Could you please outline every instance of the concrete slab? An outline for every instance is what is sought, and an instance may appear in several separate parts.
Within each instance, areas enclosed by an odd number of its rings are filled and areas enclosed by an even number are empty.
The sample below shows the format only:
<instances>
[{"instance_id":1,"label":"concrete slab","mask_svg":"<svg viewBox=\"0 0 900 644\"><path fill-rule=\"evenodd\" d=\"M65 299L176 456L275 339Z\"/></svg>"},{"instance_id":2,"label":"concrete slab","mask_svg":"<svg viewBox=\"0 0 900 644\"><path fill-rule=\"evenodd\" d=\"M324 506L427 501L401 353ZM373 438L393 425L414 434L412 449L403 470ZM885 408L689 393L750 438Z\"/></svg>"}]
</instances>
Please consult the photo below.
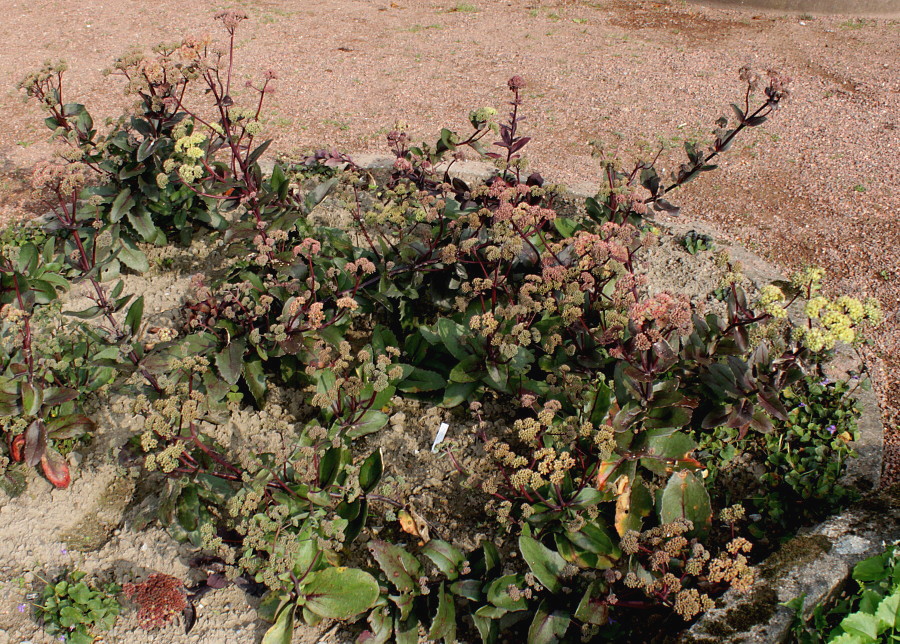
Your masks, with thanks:
<instances>
[{"instance_id":1,"label":"concrete slab","mask_svg":"<svg viewBox=\"0 0 900 644\"><path fill-rule=\"evenodd\" d=\"M869 17L900 18L900 0L688 0L692 3L713 7L750 10L758 10L783 14L838 15L846 15L856 17Z\"/></svg>"}]
</instances>

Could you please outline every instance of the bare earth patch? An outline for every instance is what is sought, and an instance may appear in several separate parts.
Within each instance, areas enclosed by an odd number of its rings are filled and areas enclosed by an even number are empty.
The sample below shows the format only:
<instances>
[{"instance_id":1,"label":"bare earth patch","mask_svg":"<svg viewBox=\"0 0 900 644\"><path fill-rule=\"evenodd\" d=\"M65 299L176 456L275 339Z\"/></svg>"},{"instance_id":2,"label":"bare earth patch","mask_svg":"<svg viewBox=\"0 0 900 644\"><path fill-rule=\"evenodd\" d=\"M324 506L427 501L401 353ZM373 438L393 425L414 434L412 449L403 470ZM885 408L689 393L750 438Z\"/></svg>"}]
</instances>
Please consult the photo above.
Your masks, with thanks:
<instances>
[{"instance_id":1,"label":"bare earth patch","mask_svg":"<svg viewBox=\"0 0 900 644\"><path fill-rule=\"evenodd\" d=\"M590 155L592 139L627 160L663 146L671 167L680 162L684 140L710 140L713 123L742 92L736 69L745 64L778 69L794 78L793 100L769 122L740 138L717 172L704 175L675 199L687 217L712 222L729 237L790 271L810 262L827 268L833 291L881 298L888 319L871 345L862 348L884 411L886 481L900 479L900 163L900 85L894 52L900 50L900 25L895 21L770 15L637 0L574 2L474 0L475 11L453 11L455 0L325 0L318 2L248 0L239 4L252 18L241 25L238 44L238 86L272 68L280 78L267 112L274 149L292 157L319 147L385 152L384 133L398 120L410 123L414 137L433 139L441 126L464 130L469 110L505 101L505 82L516 72L529 83L524 93L532 166L550 180L583 187L598 184L600 163ZM221 36L210 15L226 5L137 0L127 5L106 1L15 0L0 27L7 55L0 58L0 100L5 120L0 132L0 226L37 211L26 189L29 168L51 152L38 107L24 102L14 85L24 73L50 58L68 59L68 100L86 103L98 121L121 114L128 104L118 78L104 78L99 72L127 49L205 32ZM51 551L30 552L32 536L45 528L58 536L87 517L91 498L83 498L85 513L51 519L49 526L27 512L14 520L11 505L1 507L4 540L15 530L14 547L0 557L4 599L0 605L0 644L14 641L7 631L43 643L42 634L23 631L31 621L16 611L30 582L13 577L47 560ZM126 624L109 641L229 641L258 636L251 607L235 589L209 596L230 622L214 631L209 621L183 640L176 628L143 640ZM103 528L122 549L139 551L155 536ZM153 548L156 569L181 576L186 572L175 553ZM92 560L113 565L116 560L102 550ZM30 495L49 495L35 480ZM52 547L66 549L61 537Z\"/></svg>"}]
</instances>

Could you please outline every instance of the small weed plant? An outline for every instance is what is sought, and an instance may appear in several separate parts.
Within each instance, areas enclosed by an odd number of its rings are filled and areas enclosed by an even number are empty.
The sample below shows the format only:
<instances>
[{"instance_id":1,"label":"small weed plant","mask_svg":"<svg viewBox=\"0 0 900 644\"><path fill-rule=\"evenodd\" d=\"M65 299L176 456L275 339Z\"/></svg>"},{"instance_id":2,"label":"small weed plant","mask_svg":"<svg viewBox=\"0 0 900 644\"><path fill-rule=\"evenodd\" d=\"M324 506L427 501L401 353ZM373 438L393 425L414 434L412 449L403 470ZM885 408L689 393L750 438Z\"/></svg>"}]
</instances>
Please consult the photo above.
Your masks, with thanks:
<instances>
[{"instance_id":1,"label":"small weed plant","mask_svg":"<svg viewBox=\"0 0 900 644\"><path fill-rule=\"evenodd\" d=\"M86 395L113 387L129 392L144 425L130 446L159 488L155 516L176 537L201 547L224 571L220 583L256 584L267 591L259 612L273 623L265 643L289 642L297 621L356 620L359 642L474 639L492 643L515 632L535 644L620 637L630 615L673 615L688 621L712 605L714 594L753 583L746 504L776 519L798 498L826 498L834 490L855 429L844 389L813 384L838 342L851 342L881 318L877 302L821 296L822 272L809 268L785 287L746 293L738 267L722 260L721 313L700 315L683 295L648 291L641 255L658 240L647 220L655 210L677 213L671 193L707 171L743 130L761 125L786 99L788 78L740 71L747 88L732 118L719 118L710 147L685 144L686 160L668 177L657 171L658 155L627 168L614 158L602 159L601 186L578 217L558 212L559 189L528 168L522 122L524 78L510 78L508 110L473 110L468 134L443 129L435 142L416 144L402 127L387 133L395 164L382 185L338 151L319 151L300 164L262 172L261 110L275 77L269 72L240 92L232 86L234 34L245 14L227 10L217 15L230 39L224 49L197 38L120 58L112 69L138 103L133 113L100 133L84 105L63 102L63 64L49 64L21 84L48 111L47 124L66 150L35 172L35 185L50 208L42 239L5 244L0 255L3 354L0 358L0 409L10 483L37 463L60 488L70 482L61 444L95 429L81 408ZM408 498L387 494L382 483L391 455L369 446L403 399L415 399L469 420L480 455L471 467L444 450L464 486L484 499L486 535L476 546L435 538L417 524ZM180 318L166 328L144 323L144 300L126 293L122 272L146 272L151 245L188 243L192 237L214 239L223 251L222 271L195 278ZM244 413L291 389L305 395L300 419L276 420L263 449L234 447L218 430L231 414ZM762 499L709 492L728 464L724 452L747 443L769 469ZM468 153L494 162L497 175L475 186L454 178L449 170ZM347 208L351 224L339 229L313 222L313 210L326 198ZM171 594L147 623L162 623L181 605ZM85 307L62 311L61 298L76 283ZM43 340L64 317L77 321L51 343ZM805 305L804 323L789 323L787 307ZM498 406L509 411L505 423L493 423ZM127 588L140 603L143 589Z\"/></svg>"},{"instance_id":2,"label":"small weed plant","mask_svg":"<svg viewBox=\"0 0 900 644\"><path fill-rule=\"evenodd\" d=\"M713 238L709 235L699 233L695 230L691 230L685 234L681 241L683 247L692 255L696 255L703 251L714 250L714 245Z\"/></svg>"},{"instance_id":3,"label":"small weed plant","mask_svg":"<svg viewBox=\"0 0 900 644\"><path fill-rule=\"evenodd\" d=\"M103 632L111 629L121 611L121 607L117 597L122 588L112 583L102 585L97 582L86 580L86 573L78 571L67 571L54 581L46 584L39 599L40 603L35 605L37 616L43 624L46 632L53 637L70 644L91 644Z\"/></svg>"},{"instance_id":4,"label":"small weed plant","mask_svg":"<svg viewBox=\"0 0 900 644\"><path fill-rule=\"evenodd\" d=\"M787 420L775 420L772 433L740 436L738 431L728 427L719 427L710 432L697 436L698 449L707 464L708 482L717 492L721 506L737 499L743 502L754 519L747 529L757 540L772 543L771 535L786 536L799 525L822 518L855 498L855 491L844 486L840 481L846 459L854 455L850 443L858 438L857 421L860 412L851 394L852 384L843 381L837 382L818 376L807 376L781 391L780 399L787 411Z\"/></svg>"}]
</instances>

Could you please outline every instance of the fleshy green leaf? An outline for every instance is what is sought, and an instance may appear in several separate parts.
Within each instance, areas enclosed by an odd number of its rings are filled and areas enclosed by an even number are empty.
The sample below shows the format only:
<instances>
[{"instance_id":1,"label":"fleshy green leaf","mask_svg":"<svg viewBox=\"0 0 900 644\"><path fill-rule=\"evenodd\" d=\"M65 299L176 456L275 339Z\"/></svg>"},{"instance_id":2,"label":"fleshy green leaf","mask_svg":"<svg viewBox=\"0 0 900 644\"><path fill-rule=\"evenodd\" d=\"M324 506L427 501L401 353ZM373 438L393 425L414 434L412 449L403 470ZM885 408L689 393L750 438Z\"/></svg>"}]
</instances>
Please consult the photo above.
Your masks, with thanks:
<instances>
[{"instance_id":1,"label":"fleshy green leaf","mask_svg":"<svg viewBox=\"0 0 900 644\"><path fill-rule=\"evenodd\" d=\"M559 577L566 565L566 561L556 552L530 537L523 535L519 539L519 548L524 559L535 576L542 585L552 592L560 592L562 585Z\"/></svg>"},{"instance_id":2,"label":"fleshy green leaf","mask_svg":"<svg viewBox=\"0 0 900 644\"><path fill-rule=\"evenodd\" d=\"M145 211L134 212L134 210L127 211L127 218L136 231L140 234L143 240L149 242L153 242L157 236L158 230L154 224L149 214Z\"/></svg>"},{"instance_id":3,"label":"fleshy green leaf","mask_svg":"<svg viewBox=\"0 0 900 644\"><path fill-rule=\"evenodd\" d=\"M438 608L429 631L428 637L434 642L443 637L444 643L451 644L456 641L456 609L453 596L446 592L445 585L442 581L438 593Z\"/></svg>"},{"instance_id":4,"label":"fleshy green leaf","mask_svg":"<svg viewBox=\"0 0 900 644\"><path fill-rule=\"evenodd\" d=\"M464 382L466 383L451 382L447 386L444 392L443 399L439 405L444 408L451 408L470 400L473 393L479 386L479 382Z\"/></svg>"},{"instance_id":5,"label":"fleshy green leaf","mask_svg":"<svg viewBox=\"0 0 900 644\"><path fill-rule=\"evenodd\" d=\"M693 524L693 533L703 535L708 531L711 525L712 513L710 497L702 481L691 472L686 470L682 470L672 474L662 494L660 509L660 521L665 524L682 518L690 520Z\"/></svg>"},{"instance_id":6,"label":"fleshy green leaf","mask_svg":"<svg viewBox=\"0 0 900 644\"><path fill-rule=\"evenodd\" d=\"M96 425L88 416L72 414L55 418L47 422L46 427L47 433L49 437L55 440L61 440L75 438L79 437L94 430Z\"/></svg>"},{"instance_id":7,"label":"fleshy green leaf","mask_svg":"<svg viewBox=\"0 0 900 644\"><path fill-rule=\"evenodd\" d=\"M132 336L138 335L137 334L143 314L144 306L144 297L140 295L131 305L125 319L125 325L131 330Z\"/></svg>"},{"instance_id":8,"label":"fleshy green leaf","mask_svg":"<svg viewBox=\"0 0 900 644\"><path fill-rule=\"evenodd\" d=\"M359 569L342 567L330 567L312 574L302 589L305 601L304 608L324 618L344 620L354 617L373 607L378 599L380 592L377 581L368 573Z\"/></svg>"},{"instance_id":9,"label":"fleshy green leaf","mask_svg":"<svg viewBox=\"0 0 900 644\"><path fill-rule=\"evenodd\" d=\"M600 580L594 580L587 588L575 612L575 618L582 622L590 624L601 625L607 623L609 616L609 608L605 601L606 589L605 583Z\"/></svg>"},{"instance_id":10,"label":"fleshy green leaf","mask_svg":"<svg viewBox=\"0 0 900 644\"><path fill-rule=\"evenodd\" d=\"M376 432L386 425L389 418L384 412L376 409L370 409L364 413L361 419L347 430L346 436L350 438L358 438L362 436Z\"/></svg>"},{"instance_id":11,"label":"fleshy green leaf","mask_svg":"<svg viewBox=\"0 0 900 644\"><path fill-rule=\"evenodd\" d=\"M421 575L421 565L414 556L401 547L384 541L377 540L370 543L369 547L375 559L390 582L401 592L409 592L418 588L418 580Z\"/></svg>"},{"instance_id":12,"label":"fleshy green leaf","mask_svg":"<svg viewBox=\"0 0 900 644\"><path fill-rule=\"evenodd\" d=\"M434 391L446 387L446 380L439 374L433 371L419 368L413 368L409 374L396 387L401 391L409 393L416 393L426 391Z\"/></svg>"},{"instance_id":13,"label":"fleshy green leaf","mask_svg":"<svg viewBox=\"0 0 900 644\"><path fill-rule=\"evenodd\" d=\"M242 370L246 383L258 406L262 407L265 398L266 388L266 377L261 360L254 360L243 363Z\"/></svg>"},{"instance_id":14,"label":"fleshy green leaf","mask_svg":"<svg viewBox=\"0 0 900 644\"><path fill-rule=\"evenodd\" d=\"M359 474L359 481L360 487L364 493L368 493L375 489L380 481L384 471L382 452L380 448L371 454L366 459L360 467Z\"/></svg>"},{"instance_id":15,"label":"fleshy green leaf","mask_svg":"<svg viewBox=\"0 0 900 644\"><path fill-rule=\"evenodd\" d=\"M523 574L512 574L497 578L487 584L484 590L488 601L494 606L505 610L511 612L523 610L527 608L527 603L524 597L520 595L517 599L513 599L508 592L509 587L523 588L525 583Z\"/></svg>"},{"instance_id":16,"label":"fleshy green leaf","mask_svg":"<svg viewBox=\"0 0 900 644\"><path fill-rule=\"evenodd\" d=\"M24 416L33 416L37 415L43 402L43 389L38 385L33 385L26 380L21 386L21 397Z\"/></svg>"},{"instance_id":17,"label":"fleshy green leaf","mask_svg":"<svg viewBox=\"0 0 900 644\"><path fill-rule=\"evenodd\" d=\"M447 578L450 581L457 579L459 568L465 559L464 555L461 551L445 541L434 539L426 544L421 550L422 554L426 555Z\"/></svg>"},{"instance_id":18,"label":"fleshy green leaf","mask_svg":"<svg viewBox=\"0 0 900 644\"><path fill-rule=\"evenodd\" d=\"M261 644L290 644L293 630L295 603L290 602L282 606L276 617L275 622L266 632L262 640Z\"/></svg>"},{"instance_id":19,"label":"fleshy green leaf","mask_svg":"<svg viewBox=\"0 0 900 644\"><path fill-rule=\"evenodd\" d=\"M112 204L109 216L110 221L113 223L118 222L124 215L130 211L134 204L134 199L132 198L130 189L126 187L117 195Z\"/></svg>"},{"instance_id":20,"label":"fleshy green leaf","mask_svg":"<svg viewBox=\"0 0 900 644\"><path fill-rule=\"evenodd\" d=\"M243 365L243 360L246 349L246 337L242 336L231 341L226 348L216 355L215 362L220 374L225 381L233 385L237 383L240 377Z\"/></svg>"}]
</instances>

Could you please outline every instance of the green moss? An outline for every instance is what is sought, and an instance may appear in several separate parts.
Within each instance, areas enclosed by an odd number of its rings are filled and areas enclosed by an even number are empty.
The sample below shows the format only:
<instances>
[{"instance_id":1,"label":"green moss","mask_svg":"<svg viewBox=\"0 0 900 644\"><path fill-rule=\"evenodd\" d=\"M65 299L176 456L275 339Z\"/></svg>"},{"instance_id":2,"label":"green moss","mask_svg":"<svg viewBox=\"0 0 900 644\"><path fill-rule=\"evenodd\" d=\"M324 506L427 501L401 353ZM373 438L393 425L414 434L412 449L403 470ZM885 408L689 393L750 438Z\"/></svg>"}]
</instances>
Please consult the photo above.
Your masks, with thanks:
<instances>
[{"instance_id":1,"label":"green moss","mask_svg":"<svg viewBox=\"0 0 900 644\"><path fill-rule=\"evenodd\" d=\"M779 603L777 592L772 587L756 587L747 599L737 606L727 611L724 620L727 625L735 632L743 632L755 625L768 623L775 612Z\"/></svg>"},{"instance_id":2,"label":"green moss","mask_svg":"<svg viewBox=\"0 0 900 644\"><path fill-rule=\"evenodd\" d=\"M757 587L748 595L741 597L739 603L727 609L724 615L706 619L703 624L701 633L686 635L679 641L688 644L711 644L736 633L746 632L755 625L768 623L777 610L779 599L776 591L770 587Z\"/></svg>"},{"instance_id":3,"label":"green moss","mask_svg":"<svg viewBox=\"0 0 900 644\"><path fill-rule=\"evenodd\" d=\"M761 567L762 577L766 579L775 579L781 576L787 571L812 561L822 554L830 551L832 546L830 540L822 535L800 535L787 542L767 559Z\"/></svg>"}]
</instances>

